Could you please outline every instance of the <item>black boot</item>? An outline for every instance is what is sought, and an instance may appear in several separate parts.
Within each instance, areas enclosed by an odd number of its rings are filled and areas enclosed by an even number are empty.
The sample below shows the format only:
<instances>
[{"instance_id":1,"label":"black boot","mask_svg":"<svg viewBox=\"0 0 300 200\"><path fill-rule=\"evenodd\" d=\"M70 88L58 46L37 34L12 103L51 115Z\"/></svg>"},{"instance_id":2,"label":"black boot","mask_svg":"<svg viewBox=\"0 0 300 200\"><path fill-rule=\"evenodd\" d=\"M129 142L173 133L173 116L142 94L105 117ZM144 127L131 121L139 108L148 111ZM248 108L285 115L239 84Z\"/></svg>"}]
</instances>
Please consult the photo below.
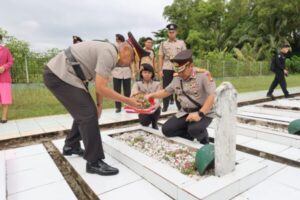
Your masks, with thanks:
<instances>
[{"instance_id":1,"label":"black boot","mask_svg":"<svg viewBox=\"0 0 300 200\"><path fill-rule=\"evenodd\" d=\"M272 98L270 99L275 100L275 98L273 94L269 94L269 93L265 96Z\"/></svg>"},{"instance_id":2,"label":"black boot","mask_svg":"<svg viewBox=\"0 0 300 200\"><path fill-rule=\"evenodd\" d=\"M152 128L158 130L159 129L157 123L158 122L152 122Z\"/></svg>"},{"instance_id":3,"label":"black boot","mask_svg":"<svg viewBox=\"0 0 300 200\"><path fill-rule=\"evenodd\" d=\"M63 149L63 155L68 156L70 156L74 154L76 155L83 156L84 152L84 151L81 147L75 148L70 147L68 146L64 146Z\"/></svg>"},{"instance_id":4,"label":"black boot","mask_svg":"<svg viewBox=\"0 0 300 200\"><path fill-rule=\"evenodd\" d=\"M119 170L116 168L110 166L101 159L94 163L88 162L87 161L86 167L86 171L87 173L103 175L104 176L115 175L119 173Z\"/></svg>"},{"instance_id":5,"label":"black boot","mask_svg":"<svg viewBox=\"0 0 300 200\"><path fill-rule=\"evenodd\" d=\"M206 145L204 144L209 144L209 139L207 135L206 137L205 137L201 140L197 139L200 143Z\"/></svg>"}]
</instances>

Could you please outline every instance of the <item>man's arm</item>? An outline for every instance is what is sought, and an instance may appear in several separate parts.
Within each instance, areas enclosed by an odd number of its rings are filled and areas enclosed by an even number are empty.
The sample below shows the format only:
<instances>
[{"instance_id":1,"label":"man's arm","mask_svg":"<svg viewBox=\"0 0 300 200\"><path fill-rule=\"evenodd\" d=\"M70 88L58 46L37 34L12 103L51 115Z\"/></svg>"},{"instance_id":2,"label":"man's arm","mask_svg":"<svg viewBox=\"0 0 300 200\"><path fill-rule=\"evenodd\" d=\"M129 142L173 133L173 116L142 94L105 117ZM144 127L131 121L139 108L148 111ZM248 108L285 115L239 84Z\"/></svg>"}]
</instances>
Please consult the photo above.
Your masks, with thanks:
<instances>
[{"instance_id":1,"label":"man's arm","mask_svg":"<svg viewBox=\"0 0 300 200\"><path fill-rule=\"evenodd\" d=\"M145 99L154 98L159 98L159 99L167 97L171 95L171 93L170 93L164 89L163 89L161 90L160 90L156 92L145 95Z\"/></svg>"},{"instance_id":2,"label":"man's arm","mask_svg":"<svg viewBox=\"0 0 300 200\"><path fill-rule=\"evenodd\" d=\"M205 114L209 112L213 106L215 97L215 95L209 95L205 101L202 107L199 111L204 113Z\"/></svg>"},{"instance_id":3,"label":"man's arm","mask_svg":"<svg viewBox=\"0 0 300 200\"><path fill-rule=\"evenodd\" d=\"M98 74L96 74L96 79L95 83L96 87L96 96L100 97L100 99L101 101L101 98L106 97L116 101L119 101L134 107L140 107L141 105L141 103L140 103L136 100L135 99L126 97L116 92L108 87L108 81L110 81L106 78L105 78Z\"/></svg>"}]
</instances>

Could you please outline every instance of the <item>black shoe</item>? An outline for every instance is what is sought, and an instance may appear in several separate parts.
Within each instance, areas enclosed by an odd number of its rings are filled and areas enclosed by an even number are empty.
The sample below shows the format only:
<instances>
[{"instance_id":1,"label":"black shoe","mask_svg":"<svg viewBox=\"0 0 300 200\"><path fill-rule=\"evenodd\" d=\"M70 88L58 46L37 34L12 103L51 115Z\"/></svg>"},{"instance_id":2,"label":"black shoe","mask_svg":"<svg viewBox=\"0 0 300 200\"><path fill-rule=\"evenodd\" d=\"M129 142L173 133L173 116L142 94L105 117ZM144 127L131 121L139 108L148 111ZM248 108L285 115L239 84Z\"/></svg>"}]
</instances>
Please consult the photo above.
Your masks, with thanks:
<instances>
[{"instance_id":1,"label":"black shoe","mask_svg":"<svg viewBox=\"0 0 300 200\"><path fill-rule=\"evenodd\" d=\"M117 110L114 112L119 113L121 112L121 109L115 109Z\"/></svg>"},{"instance_id":2,"label":"black shoe","mask_svg":"<svg viewBox=\"0 0 300 200\"><path fill-rule=\"evenodd\" d=\"M204 144L209 144L209 139L207 135L206 137L201 140L196 139L200 142L200 143L206 145Z\"/></svg>"},{"instance_id":3,"label":"black shoe","mask_svg":"<svg viewBox=\"0 0 300 200\"><path fill-rule=\"evenodd\" d=\"M0 120L0 123L7 123L8 120Z\"/></svg>"},{"instance_id":4,"label":"black shoe","mask_svg":"<svg viewBox=\"0 0 300 200\"><path fill-rule=\"evenodd\" d=\"M272 98L270 99L275 100L275 98L273 94L268 94L265 96Z\"/></svg>"},{"instance_id":5,"label":"black shoe","mask_svg":"<svg viewBox=\"0 0 300 200\"><path fill-rule=\"evenodd\" d=\"M160 111L165 112L167 111L167 108L161 108L163 109Z\"/></svg>"},{"instance_id":6,"label":"black shoe","mask_svg":"<svg viewBox=\"0 0 300 200\"><path fill-rule=\"evenodd\" d=\"M87 162L86 167L86 171L87 173L103 175L104 176L115 175L119 173L119 170L116 168L112 167L107 164L102 160L101 159L94 163Z\"/></svg>"},{"instance_id":7,"label":"black shoe","mask_svg":"<svg viewBox=\"0 0 300 200\"><path fill-rule=\"evenodd\" d=\"M83 156L84 152L84 151L81 147L75 148L70 147L68 146L64 146L63 149L63 155L68 156L70 156L74 154L76 155Z\"/></svg>"},{"instance_id":8,"label":"black shoe","mask_svg":"<svg viewBox=\"0 0 300 200\"><path fill-rule=\"evenodd\" d=\"M284 98L293 98L293 96L289 94L284 96L286 97Z\"/></svg>"}]
</instances>

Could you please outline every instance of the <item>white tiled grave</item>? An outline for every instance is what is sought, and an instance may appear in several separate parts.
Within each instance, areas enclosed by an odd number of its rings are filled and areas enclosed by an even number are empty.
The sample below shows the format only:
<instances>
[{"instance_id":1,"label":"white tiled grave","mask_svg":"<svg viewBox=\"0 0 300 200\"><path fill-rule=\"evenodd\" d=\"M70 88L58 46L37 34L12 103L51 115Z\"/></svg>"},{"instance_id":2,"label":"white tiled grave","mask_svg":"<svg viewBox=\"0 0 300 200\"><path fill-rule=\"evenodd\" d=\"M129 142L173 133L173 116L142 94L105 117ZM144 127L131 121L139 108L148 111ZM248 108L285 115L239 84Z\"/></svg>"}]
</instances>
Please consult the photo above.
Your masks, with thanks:
<instances>
[{"instance_id":1,"label":"white tiled grave","mask_svg":"<svg viewBox=\"0 0 300 200\"><path fill-rule=\"evenodd\" d=\"M0 151L0 200L5 200L6 198L6 179L5 175L6 171L5 160L4 151Z\"/></svg>"},{"instance_id":2,"label":"white tiled grave","mask_svg":"<svg viewBox=\"0 0 300 200\"><path fill-rule=\"evenodd\" d=\"M259 163L257 159L250 159L246 162L243 162L237 165L235 171L223 177L209 176L198 181L180 173L179 171L148 156L111 137L110 135L137 130L143 130L150 133L161 136L161 132L145 127L138 126L136 127L124 128L107 131L102 133L103 143L106 154L107 153L125 165L158 188L170 196L175 199L182 200L211 199L230 199L262 181L267 177L267 165ZM193 148L197 145L195 143L184 140L184 145L188 145ZM183 140L179 138L172 138L173 141L183 144Z\"/></svg>"},{"instance_id":3,"label":"white tiled grave","mask_svg":"<svg viewBox=\"0 0 300 200\"><path fill-rule=\"evenodd\" d=\"M86 173L86 161L82 157L76 156L64 156L68 161L77 172L101 200L111 200L124 199L128 198L133 199L157 200L155 199L164 200L173 200L169 196L152 185L136 173L131 169L127 167L120 162L109 155L105 152L105 162L119 169L119 174L112 176L101 176L99 175ZM64 144L64 140L56 140L52 142L61 152Z\"/></svg>"},{"instance_id":4,"label":"white tiled grave","mask_svg":"<svg viewBox=\"0 0 300 200\"><path fill-rule=\"evenodd\" d=\"M44 199L60 199L58 200L70 199L71 200L76 198L71 189L65 181L63 177L50 156L46 150L43 145L39 144L40 145L35 145L8 150L4 151L5 156L6 172L7 198L8 200L23 199L37 200Z\"/></svg>"}]
</instances>

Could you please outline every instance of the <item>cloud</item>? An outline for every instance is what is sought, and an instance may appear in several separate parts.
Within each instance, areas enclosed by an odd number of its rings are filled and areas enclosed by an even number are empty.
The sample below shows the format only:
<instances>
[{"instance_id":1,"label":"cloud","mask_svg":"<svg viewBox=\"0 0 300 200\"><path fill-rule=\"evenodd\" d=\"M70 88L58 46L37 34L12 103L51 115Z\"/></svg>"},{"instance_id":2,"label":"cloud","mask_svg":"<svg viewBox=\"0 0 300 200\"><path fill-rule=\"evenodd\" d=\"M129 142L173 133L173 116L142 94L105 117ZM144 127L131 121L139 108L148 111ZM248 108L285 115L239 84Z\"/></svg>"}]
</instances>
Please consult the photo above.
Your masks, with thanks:
<instances>
[{"instance_id":1,"label":"cloud","mask_svg":"<svg viewBox=\"0 0 300 200\"><path fill-rule=\"evenodd\" d=\"M112 0L108 1L100 0L53 0L49 1L29 0L11 0L5 1L1 4L0 21L0 26L16 37L28 41L31 45L31 49L37 51L45 51L50 48L56 47L61 48L66 48L72 41L71 35L77 35L81 37L85 40L94 39L108 39L114 42L114 34L119 33L126 35L127 31L132 31L137 38L143 36L152 36L151 32L164 28L167 22L162 15L164 7L172 3L172 0L125 0Z\"/></svg>"}]
</instances>

